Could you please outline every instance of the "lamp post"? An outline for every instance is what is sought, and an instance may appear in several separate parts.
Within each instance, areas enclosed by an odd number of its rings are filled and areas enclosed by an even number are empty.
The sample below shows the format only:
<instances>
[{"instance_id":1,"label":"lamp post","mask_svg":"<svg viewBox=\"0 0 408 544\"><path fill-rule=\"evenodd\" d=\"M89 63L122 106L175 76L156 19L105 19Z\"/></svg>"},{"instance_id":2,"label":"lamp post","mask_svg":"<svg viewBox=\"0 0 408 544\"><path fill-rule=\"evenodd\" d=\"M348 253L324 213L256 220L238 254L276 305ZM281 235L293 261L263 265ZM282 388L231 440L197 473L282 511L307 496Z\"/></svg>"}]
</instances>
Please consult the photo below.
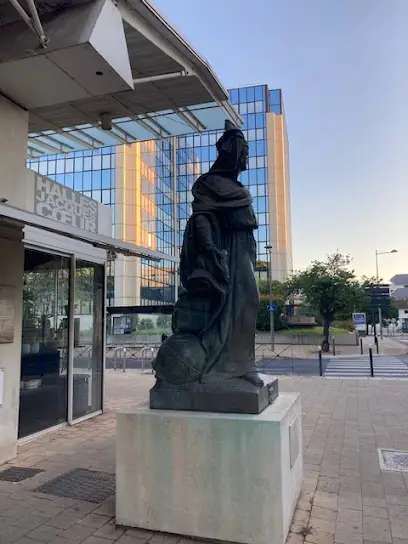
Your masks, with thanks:
<instances>
[{"instance_id":1,"label":"lamp post","mask_svg":"<svg viewBox=\"0 0 408 544\"><path fill-rule=\"evenodd\" d=\"M376 273L377 285L379 282L379 273L378 256L383 255L389 254L393 254L398 252L399 251L395 249L391 249L393 250L382 252L377 251L379 250L375 250L376 264ZM380 328L380 335L381 339L383 338L382 329L382 310L380 305L378 308L378 313Z\"/></svg>"},{"instance_id":2,"label":"lamp post","mask_svg":"<svg viewBox=\"0 0 408 544\"><path fill-rule=\"evenodd\" d=\"M274 318L273 301L272 290L272 246L266 244L265 248L268 252L269 257L268 266L269 291L270 311L269 310L270 317L270 324L271 346L271 351L273 352L275 348L275 341Z\"/></svg>"}]
</instances>

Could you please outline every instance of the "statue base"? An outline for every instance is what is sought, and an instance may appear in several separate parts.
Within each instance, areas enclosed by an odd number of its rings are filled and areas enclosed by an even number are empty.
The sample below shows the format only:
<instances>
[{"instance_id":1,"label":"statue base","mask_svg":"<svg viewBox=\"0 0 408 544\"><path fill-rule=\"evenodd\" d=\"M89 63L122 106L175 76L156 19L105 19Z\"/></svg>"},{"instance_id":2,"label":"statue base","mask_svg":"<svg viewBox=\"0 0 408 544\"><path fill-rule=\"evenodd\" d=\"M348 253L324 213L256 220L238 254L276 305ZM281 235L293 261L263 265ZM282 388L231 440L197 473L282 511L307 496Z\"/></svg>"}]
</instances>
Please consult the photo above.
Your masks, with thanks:
<instances>
[{"instance_id":1,"label":"statue base","mask_svg":"<svg viewBox=\"0 0 408 544\"><path fill-rule=\"evenodd\" d=\"M118 525L196 538L200 541L233 542L245 544L285 544L302 481L302 417L299 393L281 393L272 405L257 415L150 410L146 405L129 408L117 415L116 444L116 521ZM177 538L167 540L175 542Z\"/></svg>"},{"instance_id":2,"label":"statue base","mask_svg":"<svg viewBox=\"0 0 408 544\"><path fill-rule=\"evenodd\" d=\"M259 414L275 401L278 395L278 378L266 375L260 375L265 383L261 388L241 378L236 378L210 383L194 383L179 385L174 385L159 380L150 391L150 409L162 410L197 411L204 412L253 414Z\"/></svg>"}]
</instances>

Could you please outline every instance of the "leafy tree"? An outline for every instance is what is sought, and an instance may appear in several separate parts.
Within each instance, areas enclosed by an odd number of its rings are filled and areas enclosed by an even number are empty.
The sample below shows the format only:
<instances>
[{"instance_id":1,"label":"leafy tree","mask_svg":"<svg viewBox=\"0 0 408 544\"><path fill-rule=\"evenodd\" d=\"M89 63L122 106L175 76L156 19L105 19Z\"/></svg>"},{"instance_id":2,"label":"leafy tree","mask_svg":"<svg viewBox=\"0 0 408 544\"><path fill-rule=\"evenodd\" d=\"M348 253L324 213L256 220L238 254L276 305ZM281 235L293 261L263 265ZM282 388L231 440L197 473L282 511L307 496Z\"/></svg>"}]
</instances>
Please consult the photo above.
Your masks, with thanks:
<instances>
[{"instance_id":1,"label":"leafy tree","mask_svg":"<svg viewBox=\"0 0 408 544\"><path fill-rule=\"evenodd\" d=\"M277 281L272 281L272 300L275 307L274 316L274 324L275 330L281 330L285 325L287 292L286 289L285 284ZM270 305L270 290L269 281L261 279L258 282L258 287L260 295L260 308L257 320L257 330L264 331L270 331L270 312L267 310L267 306Z\"/></svg>"},{"instance_id":2,"label":"leafy tree","mask_svg":"<svg viewBox=\"0 0 408 544\"><path fill-rule=\"evenodd\" d=\"M337 315L344 314L350 315L353 311L361 311L367 302L367 296L363 287L356 277L354 271L349 268L351 261L350 256L337 253L328 256L325 261L314 261L304 270L293 275L287 283L286 287L291 294L299 294L303 296L309 307L318 313L323 321L323 335L322 350L326 352L329 350L329 335L330 327Z\"/></svg>"},{"instance_id":3,"label":"leafy tree","mask_svg":"<svg viewBox=\"0 0 408 544\"><path fill-rule=\"evenodd\" d=\"M144 318L140 320L139 329L140 331L144 331L154 329L154 323L152 319L150 318Z\"/></svg>"},{"instance_id":4,"label":"leafy tree","mask_svg":"<svg viewBox=\"0 0 408 544\"><path fill-rule=\"evenodd\" d=\"M158 316L156 323L157 328L166 329L171 329L171 323L172 319L171 315L163 314L162 314Z\"/></svg>"}]
</instances>

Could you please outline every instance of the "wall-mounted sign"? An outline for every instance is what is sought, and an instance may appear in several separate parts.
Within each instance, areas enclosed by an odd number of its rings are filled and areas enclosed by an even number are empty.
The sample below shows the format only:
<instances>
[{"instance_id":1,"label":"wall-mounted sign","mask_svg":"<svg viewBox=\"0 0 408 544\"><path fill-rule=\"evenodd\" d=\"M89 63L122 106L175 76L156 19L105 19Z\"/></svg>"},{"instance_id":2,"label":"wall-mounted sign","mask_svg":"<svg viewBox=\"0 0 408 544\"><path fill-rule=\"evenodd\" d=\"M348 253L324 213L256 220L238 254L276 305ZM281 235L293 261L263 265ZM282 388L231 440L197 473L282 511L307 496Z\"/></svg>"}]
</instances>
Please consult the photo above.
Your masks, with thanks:
<instances>
[{"instance_id":1,"label":"wall-mounted sign","mask_svg":"<svg viewBox=\"0 0 408 544\"><path fill-rule=\"evenodd\" d=\"M14 341L14 315L15 293L15 288L8 286L0 286L0 344L11 343Z\"/></svg>"},{"instance_id":2,"label":"wall-mounted sign","mask_svg":"<svg viewBox=\"0 0 408 544\"><path fill-rule=\"evenodd\" d=\"M35 213L46 218L75 227L88 232L98 233L98 203L91 199L71 189L40 175L36 175L35 180L34 195L35 201L34 203Z\"/></svg>"}]
</instances>

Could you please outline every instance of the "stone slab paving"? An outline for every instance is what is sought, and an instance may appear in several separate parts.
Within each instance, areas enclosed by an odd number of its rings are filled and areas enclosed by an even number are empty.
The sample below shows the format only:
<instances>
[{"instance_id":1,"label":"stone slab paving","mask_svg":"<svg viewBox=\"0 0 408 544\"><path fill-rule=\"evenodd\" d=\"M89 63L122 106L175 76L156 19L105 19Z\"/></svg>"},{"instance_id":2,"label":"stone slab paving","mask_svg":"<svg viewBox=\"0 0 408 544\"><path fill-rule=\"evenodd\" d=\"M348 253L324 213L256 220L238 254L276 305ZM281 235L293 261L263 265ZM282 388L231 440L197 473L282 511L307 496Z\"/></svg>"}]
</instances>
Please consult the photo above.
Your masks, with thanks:
<instances>
[{"instance_id":1,"label":"stone slab paving","mask_svg":"<svg viewBox=\"0 0 408 544\"><path fill-rule=\"evenodd\" d=\"M408 473L380 471L377 452L378 447L408 451L408 381L386 380L328 380L316 377L281 377L280 384L281 391L300 391L302 396L305 475L300 499L294 517L287 544L313 543L318 544L408 544ZM70 544L76 543L105 544L116 542L123 544L189 544L188 539L114 527L114 496L100 505L41 494L34 491L42 484L75 468L83 468L113 473L115 468L115 411L126 406L145 403L153 376L132 371L126 373L109 371L107 375L107 412L103 415L70 428L66 427L20 447L18 458L11 465L37 468L44 471L21 483L0 482L0 544L33 544L37 543Z\"/></svg>"}]
</instances>

